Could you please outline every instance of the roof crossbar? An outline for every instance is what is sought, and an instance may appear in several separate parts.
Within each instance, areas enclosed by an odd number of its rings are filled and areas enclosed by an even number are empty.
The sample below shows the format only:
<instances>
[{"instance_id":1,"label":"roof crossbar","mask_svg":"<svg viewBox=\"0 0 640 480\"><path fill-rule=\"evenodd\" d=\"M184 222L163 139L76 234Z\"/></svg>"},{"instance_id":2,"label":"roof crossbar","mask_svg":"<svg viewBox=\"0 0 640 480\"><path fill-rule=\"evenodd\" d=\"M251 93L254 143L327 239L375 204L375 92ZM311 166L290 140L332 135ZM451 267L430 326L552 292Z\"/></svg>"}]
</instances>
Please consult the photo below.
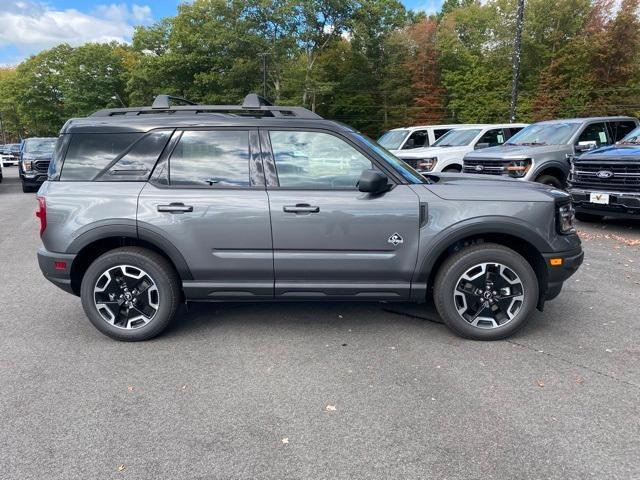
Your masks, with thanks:
<instances>
[{"instance_id":1,"label":"roof crossbar","mask_svg":"<svg viewBox=\"0 0 640 480\"><path fill-rule=\"evenodd\" d=\"M130 107L99 110L90 116L95 117L130 116L159 113L180 114L196 114L219 113L241 116L253 116L305 119L321 119L322 117L303 107L275 106L265 99L256 94L250 94L245 97L242 105L199 105L182 98L168 95L157 95L151 107ZM186 102L187 105L171 106L171 100Z\"/></svg>"}]
</instances>

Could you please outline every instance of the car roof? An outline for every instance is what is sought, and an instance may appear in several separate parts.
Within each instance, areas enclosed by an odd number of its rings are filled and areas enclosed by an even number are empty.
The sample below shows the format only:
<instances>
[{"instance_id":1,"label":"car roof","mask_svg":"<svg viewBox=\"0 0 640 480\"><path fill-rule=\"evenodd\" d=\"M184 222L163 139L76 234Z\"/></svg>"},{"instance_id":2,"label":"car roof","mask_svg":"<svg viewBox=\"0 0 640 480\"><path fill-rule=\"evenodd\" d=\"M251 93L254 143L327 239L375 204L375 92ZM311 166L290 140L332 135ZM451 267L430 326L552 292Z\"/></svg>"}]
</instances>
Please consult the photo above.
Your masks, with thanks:
<instances>
[{"instance_id":1,"label":"car roof","mask_svg":"<svg viewBox=\"0 0 640 480\"><path fill-rule=\"evenodd\" d=\"M65 123L60 133L126 133L145 132L156 129L166 128L241 127L267 127L288 128L293 127L322 128L339 131L354 131L350 126L324 119L315 113L302 107L290 106L275 106L255 94L248 94L241 105L199 105L180 98L163 95L157 96L151 107L128 107L100 110L87 117L70 119ZM189 103L189 105L171 106L171 99Z\"/></svg>"},{"instance_id":2,"label":"car roof","mask_svg":"<svg viewBox=\"0 0 640 480\"><path fill-rule=\"evenodd\" d=\"M579 118L557 119L542 121L536 123L539 124L567 123L581 123L597 121L609 121L630 120L638 123L638 119L634 117L626 116L602 116L600 117L583 117Z\"/></svg>"}]
</instances>

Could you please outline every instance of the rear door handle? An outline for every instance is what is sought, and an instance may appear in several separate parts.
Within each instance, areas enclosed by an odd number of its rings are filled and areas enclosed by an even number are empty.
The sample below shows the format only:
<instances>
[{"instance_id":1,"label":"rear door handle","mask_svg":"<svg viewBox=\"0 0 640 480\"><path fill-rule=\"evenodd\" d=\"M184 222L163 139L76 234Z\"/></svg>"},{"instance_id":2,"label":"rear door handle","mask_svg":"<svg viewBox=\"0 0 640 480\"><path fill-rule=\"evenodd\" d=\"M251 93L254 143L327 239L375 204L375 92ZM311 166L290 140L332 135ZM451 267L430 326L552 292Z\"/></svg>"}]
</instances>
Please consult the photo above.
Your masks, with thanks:
<instances>
[{"instance_id":1,"label":"rear door handle","mask_svg":"<svg viewBox=\"0 0 640 480\"><path fill-rule=\"evenodd\" d=\"M186 205L182 203L176 202L178 203L172 203L168 205L157 205L157 212L178 213L182 213L193 212L193 206Z\"/></svg>"},{"instance_id":2,"label":"rear door handle","mask_svg":"<svg viewBox=\"0 0 640 480\"><path fill-rule=\"evenodd\" d=\"M317 213L321 210L319 206L312 206L308 204L301 204L303 203L292 206L284 206L282 210L286 213Z\"/></svg>"}]
</instances>

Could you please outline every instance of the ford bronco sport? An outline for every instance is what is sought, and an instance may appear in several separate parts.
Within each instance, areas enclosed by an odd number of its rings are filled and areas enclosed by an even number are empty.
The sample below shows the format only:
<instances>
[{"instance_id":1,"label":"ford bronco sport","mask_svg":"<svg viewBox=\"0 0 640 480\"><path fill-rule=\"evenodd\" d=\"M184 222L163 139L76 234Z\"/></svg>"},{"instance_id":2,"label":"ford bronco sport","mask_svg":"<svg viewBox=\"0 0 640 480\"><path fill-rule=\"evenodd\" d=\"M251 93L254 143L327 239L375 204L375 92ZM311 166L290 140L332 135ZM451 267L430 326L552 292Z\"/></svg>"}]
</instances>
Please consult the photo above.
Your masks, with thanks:
<instances>
[{"instance_id":1,"label":"ford bronco sport","mask_svg":"<svg viewBox=\"0 0 640 480\"><path fill-rule=\"evenodd\" d=\"M523 326L533 310L558 295L563 283L580 265L584 254L573 226L573 209L569 195L547 186L504 179L450 174L420 175L376 143L347 126L323 119L302 107L275 107L256 95L249 95L241 106L171 105L169 96L159 96L151 107L102 110L87 118L69 120L62 128L47 181L37 195L43 249L38 250L39 265L45 277L66 291L80 296L88 318L102 333L119 340L145 340L160 334L173 318L180 301L303 300L427 301L432 296L443 320L454 332L469 338L490 340L506 337Z\"/></svg>"},{"instance_id":2,"label":"ford bronco sport","mask_svg":"<svg viewBox=\"0 0 640 480\"><path fill-rule=\"evenodd\" d=\"M464 172L469 173L507 176L511 178L534 181L559 188L565 188L570 166L567 155L577 155L586 151L615 143L639 125L638 120L631 117L593 117L562 120L553 120L536 123L522 130L502 145L468 153L464 158Z\"/></svg>"}]
</instances>

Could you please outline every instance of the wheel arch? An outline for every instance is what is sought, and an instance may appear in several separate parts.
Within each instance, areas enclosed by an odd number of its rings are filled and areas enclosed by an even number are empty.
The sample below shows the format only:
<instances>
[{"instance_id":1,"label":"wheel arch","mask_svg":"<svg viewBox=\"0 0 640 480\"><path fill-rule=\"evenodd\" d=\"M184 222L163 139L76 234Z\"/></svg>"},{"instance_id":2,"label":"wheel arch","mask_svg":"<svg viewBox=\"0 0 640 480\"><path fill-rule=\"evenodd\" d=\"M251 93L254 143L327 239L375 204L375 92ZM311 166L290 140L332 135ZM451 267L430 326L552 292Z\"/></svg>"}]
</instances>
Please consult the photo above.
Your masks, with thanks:
<instances>
[{"instance_id":1,"label":"wheel arch","mask_svg":"<svg viewBox=\"0 0 640 480\"><path fill-rule=\"evenodd\" d=\"M564 166L559 162L549 162L541 165L535 170L532 176L531 175L532 180L537 181L537 179L544 175L550 175L554 177L559 179L563 185L565 185L568 177L569 169L568 165Z\"/></svg>"},{"instance_id":2,"label":"wheel arch","mask_svg":"<svg viewBox=\"0 0 640 480\"><path fill-rule=\"evenodd\" d=\"M519 222L514 225L512 218L509 223L492 220L480 219L480 223L474 223L463 226L459 226L453 230L443 232L435 242L433 247L424 255L416 282L426 284L428 294L432 290L437 272L448 256L467 246L484 243L495 243L508 247L523 256L533 268L539 283L539 308L541 308L548 282L548 274L545 261L542 252L552 251L551 245L540 235L532 229Z\"/></svg>"},{"instance_id":3,"label":"wheel arch","mask_svg":"<svg viewBox=\"0 0 640 480\"><path fill-rule=\"evenodd\" d=\"M146 248L159 254L168 260L178 274L181 280L192 280L193 276L187 264L179 250L169 241L153 231L146 229L137 229L135 225L105 225L97 227L76 238L68 248L67 253L72 253L76 255L70 269L71 286L75 294L79 295L81 282L85 272L91 263L101 255L113 249L125 246L137 246Z\"/></svg>"}]
</instances>

